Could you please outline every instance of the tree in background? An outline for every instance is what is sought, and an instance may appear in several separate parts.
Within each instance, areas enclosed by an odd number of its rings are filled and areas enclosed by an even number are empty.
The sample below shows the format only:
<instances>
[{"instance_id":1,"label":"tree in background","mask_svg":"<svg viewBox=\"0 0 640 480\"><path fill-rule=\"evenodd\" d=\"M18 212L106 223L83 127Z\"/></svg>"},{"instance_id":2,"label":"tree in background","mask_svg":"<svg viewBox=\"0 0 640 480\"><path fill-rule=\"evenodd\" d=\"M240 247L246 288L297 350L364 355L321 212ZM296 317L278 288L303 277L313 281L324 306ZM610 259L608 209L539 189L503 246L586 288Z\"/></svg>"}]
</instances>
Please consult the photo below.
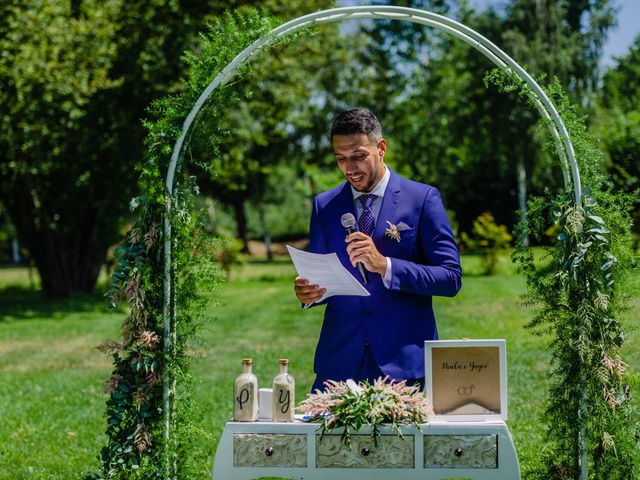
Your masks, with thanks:
<instances>
[{"instance_id":1,"label":"tree in background","mask_svg":"<svg viewBox=\"0 0 640 480\"><path fill-rule=\"evenodd\" d=\"M142 164L144 132L140 121L151 100L172 91L183 69L182 54L195 36L205 17L248 2L230 1L159 0L152 2L124 2L120 0L30 1L9 0L0 4L0 126L0 200L8 213L22 243L28 250L40 274L43 290L48 294L60 296L93 291L108 248L118 240L120 228L128 217L128 203L138 176L136 165Z\"/></svg>"},{"instance_id":2,"label":"tree in background","mask_svg":"<svg viewBox=\"0 0 640 480\"><path fill-rule=\"evenodd\" d=\"M216 177L200 175L203 190L235 208L239 237L248 240L246 204L257 208L264 232L269 232L268 207L290 203L268 177L276 172L299 179L295 188L310 195L337 181L326 132L335 111L357 105L368 107L382 117L392 148L387 161L401 173L439 186L449 207L456 210L462 229L469 229L474 218L489 208L500 223L512 224L519 191L522 205L524 181L535 194L548 186L560 188L559 175L551 171L533 130L534 117L508 98L485 88L481 76L491 65L474 50L428 28L404 22L372 21L344 29L329 25L300 45L288 45L260 59L255 78L244 79L252 96L237 104L220 125L199 128L227 129L229 136L218 152L192 150L204 164L215 162ZM108 247L115 243L128 216L127 205L143 158L141 118L151 100L172 91L185 66L180 53L189 48L204 19L215 16L226 8L238 8L253 1L160 0L151 4L126 4L120 0L50 1L20 2L12 0L0 4L0 125L4 133L0 141L0 200L40 273L45 293L60 295L92 291ZM597 63L606 32L612 22L610 2L512 0L502 11L474 12L463 1L416 0L399 3L448 14L484 33L536 72L551 71L579 98L589 98ZM331 6L329 1L298 0L294 2L259 2L268 12L287 19Z\"/></svg>"},{"instance_id":3,"label":"tree in background","mask_svg":"<svg viewBox=\"0 0 640 480\"><path fill-rule=\"evenodd\" d=\"M480 255L482 271L482 275L494 275L497 271L499 262L505 255L509 249L512 238L505 225L497 225L493 216L490 212L483 212L473 223L471 235L463 231L461 238L464 244L470 249Z\"/></svg>"},{"instance_id":4,"label":"tree in background","mask_svg":"<svg viewBox=\"0 0 640 480\"><path fill-rule=\"evenodd\" d=\"M536 131L537 116L512 98L484 85L484 73L494 65L472 48L445 34L409 23L385 21L366 25L364 29L372 39L371 45L361 56L362 72L372 74L358 95L380 113L392 146L390 160L399 170L420 181L432 183L440 189L448 208L454 210L463 230L470 230L474 218L489 209L500 223L514 225L513 212L518 208L524 209L528 189L538 195L548 188L561 189L561 179L554 162L543 150ZM589 98L592 81L585 78L596 78L602 43L613 20L609 1L586 2L578 0L563 2L523 0L511 0L500 10L474 11L465 1L410 0L402 2L377 1L381 4L393 3L445 13L480 32L510 54L532 74L558 76L577 99ZM374 82L383 84L373 88L367 86Z\"/></svg>"},{"instance_id":5,"label":"tree in background","mask_svg":"<svg viewBox=\"0 0 640 480\"><path fill-rule=\"evenodd\" d=\"M630 47L628 54L618 58L615 66L611 68L605 73L601 95L601 106L598 112L596 127L600 135L601 143L604 148L608 161L607 167L616 188L628 193L633 193L637 195L640 187L640 35ZM639 233L640 216L636 210L635 219L635 231Z\"/></svg>"},{"instance_id":6,"label":"tree in background","mask_svg":"<svg viewBox=\"0 0 640 480\"><path fill-rule=\"evenodd\" d=\"M541 74L558 78L560 82L570 94L573 101L585 107L591 105L600 80L599 64L609 29L615 25L615 9L611 0L572 0L561 2L553 0L513 0L505 6L504 31L501 42L512 56L522 62L530 73Z\"/></svg>"},{"instance_id":7,"label":"tree in background","mask_svg":"<svg viewBox=\"0 0 640 480\"><path fill-rule=\"evenodd\" d=\"M330 150L327 133L335 108L338 85L346 80L341 66L349 63L351 42L344 43L348 35L341 31L335 23L314 27L313 34L263 52L252 61L252 76L238 79L243 93L223 115L221 124L211 124L204 113L191 140L191 152L204 171L198 174L201 191L232 207L238 236L243 242L245 252L249 251L250 217L257 217L253 233L263 237L268 246L270 237L270 227L266 212L270 205L277 205L280 217L296 211L297 221L293 221L292 231L300 233L301 218L304 231L308 225L308 211L300 207L306 196L311 195L314 189L313 174L327 169L336 170L325 160ZM285 21L310 12L331 7L331 1L313 2L313 9L308 2L298 0L285 5L276 1L262 6ZM218 151L211 151L206 142L216 132L225 132ZM281 181L271 181L274 174ZM246 209L250 205L257 215ZM212 170L215 174L208 174L206 170Z\"/></svg>"},{"instance_id":8,"label":"tree in background","mask_svg":"<svg viewBox=\"0 0 640 480\"><path fill-rule=\"evenodd\" d=\"M310 52L300 65L283 55L255 73L269 72L269 79L246 80L253 97L242 107L230 112L228 124L233 153L243 157L231 162L246 169L247 182L240 182L240 189L219 174L213 191L218 199L231 192L262 211L268 197L285 208L287 203L273 197L274 190L264 191L266 171L273 172L279 156L288 155L287 162L301 162L309 193L332 186L339 179L331 175L333 164L325 131L336 111L361 105L381 116L391 147L386 161L399 172L439 187L448 206L456 212L463 229L470 230L473 220L486 209L495 214L499 222L513 226L515 209L525 210L527 190L540 195L545 189L560 190L562 185L556 162L544 151L537 127L538 116L514 99L484 85L484 73L494 65L469 46L445 34L416 24L388 20L362 21L335 31L338 43L322 35L321 52ZM501 10L474 11L463 2L441 0L375 1L424 9L454 17L489 37L537 74L557 75L583 105L590 96L590 83L581 79L585 70L595 79L601 44L612 21L610 2L563 2L513 0ZM306 111L301 117L282 115L282 91L288 91L292 106ZM265 141L265 132L271 135L269 148L259 156L249 150ZM252 227L239 228L238 234L245 239ZM305 81L306 92L296 93L299 80ZM313 65L326 66L328 73L314 72ZM264 128L270 123L284 128L280 136L273 127ZM277 73L281 65L293 80ZM217 161L233 158L229 149ZM262 170L257 177L249 181L249 172ZM296 68L307 68L307 74L299 75ZM248 215L236 216L244 223ZM221 164L223 173L232 169ZM286 124L271 119L288 119ZM299 47L288 45L287 52Z\"/></svg>"},{"instance_id":9,"label":"tree in background","mask_svg":"<svg viewBox=\"0 0 640 480\"><path fill-rule=\"evenodd\" d=\"M513 0L505 9L504 31L499 37L511 55L524 65L528 72L535 75L558 79L574 101L587 109L591 108L592 102L600 77L599 63L608 31L615 23L615 13L611 0L598 0L594 1L574 0L559 2L552 0ZM553 161L541 148L534 127L533 120L520 105L514 109L516 122L510 132L517 136L518 129L526 133L526 141L519 143L520 148L514 151L513 161L516 168L518 207L521 213L521 219L525 219L528 179L534 194L541 194L545 186L558 186L558 175L549 177ZM509 145L517 145L516 141Z\"/></svg>"},{"instance_id":10,"label":"tree in background","mask_svg":"<svg viewBox=\"0 0 640 480\"><path fill-rule=\"evenodd\" d=\"M205 112L191 139L191 153L197 158L202 169L198 182L202 192L219 200L233 209L237 232L237 236L242 242L244 251L249 252L249 231L247 205L250 201L259 213L262 231L269 231L264 218L265 204L270 201L286 200L276 190L290 190L290 185L271 186L268 177L280 168L300 171L300 156L291 146L292 134L296 137L302 136L314 108L311 97L316 90L314 86L316 78L311 69L313 64L317 61L321 44L327 37L322 33L299 45L286 45L264 52L252 62L252 75L248 78L239 79L243 98L237 98L224 113L220 124L209 123ZM211 151L207 143L214 133L220 131L224 132L223 140L217 151ZM289 4L292 8L301 7Z\"/></svg>"},{"instance_id":11,"label":"tree in background","mask_svg":"<svg viewBox=\"0 0 640 480\"><path fill-rule=\"evenodd\" d=\"M15 230L6 213L3 209L0 203L0 263L16 263L20 256L19 247L16 237Z\"/></svg>"}]
</instances>

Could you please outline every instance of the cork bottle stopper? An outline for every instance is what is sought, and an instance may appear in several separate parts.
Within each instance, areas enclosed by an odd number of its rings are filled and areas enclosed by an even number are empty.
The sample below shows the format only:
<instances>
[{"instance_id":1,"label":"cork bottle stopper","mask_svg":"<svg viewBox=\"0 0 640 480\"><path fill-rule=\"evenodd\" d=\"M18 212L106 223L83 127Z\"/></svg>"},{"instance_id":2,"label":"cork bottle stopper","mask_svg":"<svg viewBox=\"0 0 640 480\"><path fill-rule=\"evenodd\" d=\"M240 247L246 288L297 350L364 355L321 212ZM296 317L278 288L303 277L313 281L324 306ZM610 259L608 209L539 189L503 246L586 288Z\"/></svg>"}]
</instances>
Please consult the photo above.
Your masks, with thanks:
<instances>
[{"instance_id":1,"label":"cork bottle stopper","mask_svg":"<svg viewBox=\"0 0 640 480\"><path fill-rule=\"evenodd\" d=\"M284 365L288 365L289 362L288 359L279 359L279 365L286 366Z\"/></svg>"},{"instance_id":2,"label":"cork bottle stopper","mask_svg":"<svg viewBox=\"0 0 640 480\"><path fill-rule=\"evenodd\" d=\"M252 365L253 362L251 358L245 358L242 360L242 364L245 365Z\"/></svg>"}]
</instances>

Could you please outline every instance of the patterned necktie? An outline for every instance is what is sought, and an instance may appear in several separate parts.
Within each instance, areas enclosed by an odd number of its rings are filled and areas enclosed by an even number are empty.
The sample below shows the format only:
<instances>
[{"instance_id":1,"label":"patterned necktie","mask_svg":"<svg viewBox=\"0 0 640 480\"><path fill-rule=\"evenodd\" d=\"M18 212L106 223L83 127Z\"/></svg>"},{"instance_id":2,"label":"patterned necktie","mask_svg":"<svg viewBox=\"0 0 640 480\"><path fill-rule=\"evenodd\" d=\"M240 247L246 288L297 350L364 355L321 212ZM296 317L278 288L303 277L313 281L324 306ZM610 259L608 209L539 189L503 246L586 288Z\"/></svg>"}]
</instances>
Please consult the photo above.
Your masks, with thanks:
<instances>
[{"instance_id":1,"label":"patterned necktie","mask_svg":"<svg viewBox=\"0 0 640 480\"><path fill-rule=\"evenodd\" d=\"M375 201L376 195L370 194L365 194L358 197L358 199L361 203L362 207L362 212L358 220L358 226L359 230L369 236L371 236L373 232L374 228L374 214L372 208L373 202Z\"/></svg>"}]
</instances>

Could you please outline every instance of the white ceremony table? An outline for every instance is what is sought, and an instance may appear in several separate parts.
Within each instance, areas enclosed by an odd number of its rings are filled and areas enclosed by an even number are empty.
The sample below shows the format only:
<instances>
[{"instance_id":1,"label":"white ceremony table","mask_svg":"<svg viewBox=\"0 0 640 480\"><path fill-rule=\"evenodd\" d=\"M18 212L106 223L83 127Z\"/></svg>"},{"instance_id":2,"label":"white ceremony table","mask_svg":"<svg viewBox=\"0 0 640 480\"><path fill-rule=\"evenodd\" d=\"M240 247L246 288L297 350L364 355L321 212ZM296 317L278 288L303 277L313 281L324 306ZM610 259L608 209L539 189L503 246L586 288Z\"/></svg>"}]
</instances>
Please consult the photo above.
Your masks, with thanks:
<instances>
[{"instance_id":1,"label":"white ceremony table","mask_svg":"<svg viewBox=\"0 0 640 480\"><path fill-rule=\"evenodd\" d=\"M520 470L513 442L505 421L431 422L415 426L401 426L403 437L398 437L390 427L383 427L376 447L367 426L352 435L351 449L341 444L341 430L337 429L321 438L320 424L297 421L293 423L255 422L227 422L218 446L213 467L213 480L248 480L267 477L307 480L434 480L464 478L478 480L520 480Z\"/></svg>"}]
</instances>

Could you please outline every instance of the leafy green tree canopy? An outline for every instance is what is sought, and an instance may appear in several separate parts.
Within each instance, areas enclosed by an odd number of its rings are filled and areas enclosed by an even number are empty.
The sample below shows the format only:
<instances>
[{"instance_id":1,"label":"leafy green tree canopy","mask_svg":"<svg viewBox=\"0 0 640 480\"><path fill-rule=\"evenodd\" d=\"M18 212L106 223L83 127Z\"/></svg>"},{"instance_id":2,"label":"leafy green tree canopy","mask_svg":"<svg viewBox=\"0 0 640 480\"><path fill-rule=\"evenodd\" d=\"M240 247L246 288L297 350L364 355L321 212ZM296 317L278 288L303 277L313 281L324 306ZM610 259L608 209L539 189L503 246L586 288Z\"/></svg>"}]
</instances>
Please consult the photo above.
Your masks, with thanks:
<instances>
[{"instance_id":1,"label":"leafy green tree canopy","mask_svg":"<svg viewBox=\"0 0 640 480\"><path fill-rule=\"evenodd\" d=\"M640 35L635 40L627 54L617 59L617 65L607 71L604 77L602 92L601 109L598 116L598 126L603 144L609 160L608 168L612 175L617 187L631 193L640 187Z\"/></svg>"},{"instance_id":2,"label":"leafy green tree canopy","mask_svg":"<svg viewBox=\"0 0 640 480\"><path fill-rule=\"evenodd\" d=\"M136 165L142 164L144 131L140 120L151 101L171 91L183 68L182 53L193 40L204 17L243 2L157 0L152 2L125 2L121 0L29 1L8 0L0 3L0 127L3 132L0 143L0 199L14 224L21 241L29 251L39 272L45 293L62 296L93 291L107 250L120 236L119 231L129 215L127 206L137 179Z\"/></svg>"}]
</instances>

